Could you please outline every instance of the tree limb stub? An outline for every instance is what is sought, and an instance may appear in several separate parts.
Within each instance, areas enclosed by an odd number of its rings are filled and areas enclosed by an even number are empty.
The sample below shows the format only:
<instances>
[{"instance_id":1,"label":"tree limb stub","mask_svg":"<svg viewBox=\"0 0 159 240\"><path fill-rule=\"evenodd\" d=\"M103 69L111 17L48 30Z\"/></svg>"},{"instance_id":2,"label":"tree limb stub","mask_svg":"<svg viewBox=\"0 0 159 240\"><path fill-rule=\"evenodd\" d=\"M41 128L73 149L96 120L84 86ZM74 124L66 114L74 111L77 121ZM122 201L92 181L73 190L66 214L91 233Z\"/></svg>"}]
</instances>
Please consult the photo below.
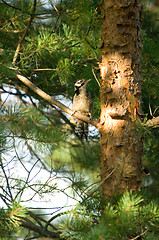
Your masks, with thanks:
<instances>
[{"instance_id":1,"label":"tree limb stub","mask_svg":"<svg viewBox=\"0 0 159 240\"><path fill-rule=\"evenodd\" d=\"M159 116L152 119L150 119L146 122L146 126L152 128L150 127L155 128L159 127Z\"/></svg>"},{"instance_id":2,"label":"tree limb stub","mask_svg":"<svg viewBox=\"0 0 159 240\"><path fill-rule=\"evenodd\" d=\"M52 97L43 91L35 85L25 77L19 74L17 74L16 77L28 87L38 95L44 99L51 104L56 106L66 113L75 117L94 126L98 128L98 124L96 120L92 120L88 117L81 114L77 112L75 112L69 108L67 107L63 104Z\"/></svg>"}]
</instances>

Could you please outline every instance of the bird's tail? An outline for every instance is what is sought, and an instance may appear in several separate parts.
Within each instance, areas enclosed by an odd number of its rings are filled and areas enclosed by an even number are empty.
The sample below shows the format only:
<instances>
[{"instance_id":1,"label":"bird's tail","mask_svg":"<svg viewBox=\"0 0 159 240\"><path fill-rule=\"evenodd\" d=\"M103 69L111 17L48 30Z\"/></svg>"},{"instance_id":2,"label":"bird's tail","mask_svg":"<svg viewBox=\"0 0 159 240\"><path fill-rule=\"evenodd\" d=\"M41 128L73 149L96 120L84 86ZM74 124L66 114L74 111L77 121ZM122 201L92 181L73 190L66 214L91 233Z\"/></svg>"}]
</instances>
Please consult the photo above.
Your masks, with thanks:
<instances>
[{"instance_id":1,"label":"bird's tail","mask_svg":"<svg viewBox=\"0 0 159 240\"><path fill-rule=\"evenodd\" d=\"M80 120L77 120L76 127L75 128L75 132L79 137L82 141L84 138L87 142L88 134L88 123L84 122Z\"/></svg>"}]
</instances>

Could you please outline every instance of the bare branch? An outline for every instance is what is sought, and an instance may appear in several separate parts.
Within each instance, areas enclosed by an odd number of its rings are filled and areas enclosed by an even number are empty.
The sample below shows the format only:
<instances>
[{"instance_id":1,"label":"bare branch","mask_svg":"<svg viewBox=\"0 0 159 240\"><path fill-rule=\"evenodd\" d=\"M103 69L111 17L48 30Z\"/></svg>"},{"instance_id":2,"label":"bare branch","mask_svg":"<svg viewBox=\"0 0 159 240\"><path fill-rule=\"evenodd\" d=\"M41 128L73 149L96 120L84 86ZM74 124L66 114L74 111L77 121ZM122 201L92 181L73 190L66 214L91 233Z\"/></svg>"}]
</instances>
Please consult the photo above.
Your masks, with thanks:
<instances>
[{"instance_id":1,"label":"bare branch","mask_svg":"<svg viewBox=\"0 0 159 240\"><path fill-rule=\"evenodd\" d=\"M145 231L133 238L129 239L130 240L135 240L144 235L149 229L147 228Z\"/></svg>"},{"instance_id":2,"label":"bare branch","mask_svg":"<svg viewBox=\"0 0 159 240\"><path fill-rule=\"evenodd\" d=\"M48 230L43 227L39 226L35 224L29 220L25 218L24 219L20 219L19 221L21 226L28 229L33 231L39 234L40 236L49 237L53 239L60 239L60 234L56 232L57 233L53 232L52 232Z\"/></svg>"},{"instance_id":3,"label":"bare branch","mask_svg":"<svg viewBox=\"0 0 159 240\"><path fill-rule=\"evenodd\" d=\"M12 8L23 12L21 8L16 7L8 3L3 0L2 1L3 3L8 6Z\"/></svg>"},{"instance_id":4,"label":"bare branch","mask_svg":"<svg viewBox=\"0 0 159 240\"><path fill-rule=\"evenodd\" d=\"M13 198L11 188L7 174L6 174L2 160L0 160L0 166L3 172L6 182L8 191L9 191L9 196L12 202L13 200Z\"/></svg>"},{"instance_id":5,"label":"bare branch","mask_svg":"<svg viewBox=\"0 0 159 240\"><path fill-rule=\"evenodd\" d=\"M94 77L97 82L100 88L100 83L97 78L94 71L93 66L92 67L92 72L94 76Z\"/></svg>"},{"instance_id":6,"label":"bare branch","mask_svg":"<svg viewBox=\"0 0 159 240\"><path fill-rule=\"evenodd\" d=\"M21 226L28 229L32 231L34 231L34 233L38 233L39 235L39 237L48 237L52 239L61 239L60 236L61 232L52 224L51 225L51 221L55 219L55 218L65 214L68 212L58 214L49 220L48 221L44 219L36 214L30 211L28 211L28 213L29 217L33 219L36 223L29 219L25 217L19 218L18 220ZM53 231L48 230L48 225Z\"/></svg>"},{"instance_id":7,"label":"bare branch","mask_svg":"<svg viewBox=\"0 0 159 240\"><path fill-rule=\"evenodd\" d=\"M88 123L95 126L96 127L98 127L98 122L96 120L92 120L88 117L81 114L77 112L75 112L69 108L65 106L65 105L54 99L54 98L47 94L36 86L30 81L25 77L19 74L16 74L17 78L33 91L41 97L51 104L56 106L66 113L72 116L76 117L76 118Z\"/></svg>"}]
</instances>

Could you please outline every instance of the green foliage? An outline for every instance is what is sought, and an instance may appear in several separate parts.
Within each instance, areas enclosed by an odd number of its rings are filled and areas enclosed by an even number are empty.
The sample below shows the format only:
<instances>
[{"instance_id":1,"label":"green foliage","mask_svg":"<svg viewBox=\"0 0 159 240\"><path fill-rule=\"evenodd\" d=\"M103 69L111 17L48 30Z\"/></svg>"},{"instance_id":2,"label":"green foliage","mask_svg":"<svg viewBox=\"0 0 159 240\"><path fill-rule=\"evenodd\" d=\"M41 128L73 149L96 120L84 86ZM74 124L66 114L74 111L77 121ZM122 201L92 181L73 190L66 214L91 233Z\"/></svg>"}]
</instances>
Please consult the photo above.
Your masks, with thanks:
<instances>
[{"instance_id":1,"label":"green foliage","mask_svg":"<svg viewBox=\"0 0 159 240\"><path fill-rule=\"evenodd\" d=\"M45 9L45 5L40 2L37 4L34 18L30 27L29 32L26 36L20 47L20 53L17 58L16 65L21 72L23 74L27 77L31 77L32 81L49 94L65 94L70 95L73 91L73 84L76 79L83 78L94 78L91 70L93 65L96 65L97 58L99 59L99 51L97 48L100 42L100 25L98 24L97 13L97 8L96 4L86 1L80 1L77 3L69 3L66 9L65 3L61 3L58 10L61 11L61 25L57 20L56 22L57 13L53 6L50 5L50 9ZM33 1L19 1L15 0L13 5L19 9L13 9L5 5L1 12L2 19L4 19L4 27L0 33L0 44L3 54L3 59L1 63L2 69L0 76L1 81L8 83L7 75L5 71L4 66L10 70L19 39L18 38L18 32L20 39L24 33L23 29L27 29L28 18L33 7ZM41 22L46 13L49 15L50 19L45 20L44 24ZM66 10L66 14L62 12ZM21 12L25 12L25 14L21 14ZM93 34L95 30L97 34ZM13 85L17 82L12 83Z\"/></svg>"},{"instance_id":2,"label":"green foliage","mask_svg":"<svg viewBox=\"0 0 159 240\"><path fill-rule=\"evenodd\" d=\"M58 62L57 69L57 73L59 77L59 82L60 80L61 84L65 84L69 83L69 81L72 74L72 78L75 75L73 70L74 68L74 64L73 60L71 63L70 60L67 58L63 59L65 60L61 59Z\"/></svg>"},{"instance_id":3,"label":"green foliage","mask_svg":"<svg viewBox=\"0 0 159 240\"><path fill-rule=\"evenodd\" d=\"M52 160L55 168L65 168L65 166L67 170L68 165L72 168L76 167L81 169L81 167L88 170L92 171L90 172L98 170L99 160L100 147L98 143L92 143L83 145L83 144L76 142L72 143L71 138L70 141L62 142L54 149L53 150L51 157ZM74 160L74 164L72 166L72 159Z\"/></svg>"},{"instance_id":4,"label":"green foliage","mask_svg":"<svg viewBox=\"0 0 159 240\"><path fill-rule=\"evenodd\" d=\"M159 143L159 133L158 129L155 129L145 135L144 140L144 154L145 152L143 159L144 166L149 170L149 175L145 177L149 179L151 183L149 194L152 194L153 198L157 198L158 200L158 195L159 177L158 179L159 172L158 168L159 162L159 147L158 149Z\"/></svg>"},{"instance_id":5,"label":"green foliage","mask_svg":"<svg viewBox=\"0 0 159 240\"><path fill-rule=\"evenodd\" d=\"M0 35L0 83L1 91L17 96L21 104L14 104L4 101L1 106L0 133L1 172L0 177L0 195L8 209L0 209L0 238L7 237L11 239L19 227L20 219L27 217L26 212L19 204L25 192L32 190L33 196L38 194L41 198L47 194L54 194L58 189L55 179L51 177L44 182L34 181L34 177L30 177L35 166L39 165L53 173L62 173L64 178L70 183L66 188L71 189L71 195L75 198L80 197L82 203L71 212L67 217L62 219L60 225L61 237L71 240L111 240L115 240L140 239L154 240L159 239L158 227L159 221L159 210L157 204L146 199L139 194L126 193L111 200L102 200L99 191L100 186L95 177L99 171L99 160L100 152L98 140L94 136L89 139L89 144L83 144L73 136L71 127L62 120L54 109L50 109L46 102L38 97L19 82L15 76L16 71L23 74L47 93L55 96L62 95L72 99L74 80L82 78L91 78L88 88L94 98L94 116L98 117L100 113L99 89L93 75L92 68L99 79L98 63L100 59L100 41L101 17L99 1L95 0L91 1L85 0L56 1L56 7L51 0L47 6L40 1L36 2L35 12L33 14L33 7L34 1L30 0L7 1L12 7L0 1L0 20L1 24ZM159 116L158 100L159 86L158 76L159 50L158 34L159 26L157 21L158 11L148 11L145 7L143 23L143 45L142 66L144 78L142 96L143 94L143 108L146 114L145 122L150 116ZM146 194L147 198L153 195L158 199L158 189L159 184L158 175L159 154L158 150L159 142L159 135L156 129L150 131L140 120L135 128L144 139L144 163L150 170L153 183ZM22 144L28 149L35 162L30 159L31 171L25 166L26 162L25 158L16 155L16 161L19 161L23 169L27 172L27 176L19 178L10 174L10 164L3 156L4 152L8 154ZM15 64L13 60L18 44L23 37ZM43 223L45 231L47 223L39 218L37 222L42 229ZM34 17L29 28L27 29L32 12ZM24 37L25 30L29 31ZM31 96L39 100L35 101ZM6 85L9 90L5 90Z\"/></svg>"},{"instance_id":6,"label":"green foliage","mask_svg":"<svg viewBox=\"0 0 159 240\"><path fill-rule=\"evenodd\" d=\"M82 210L80 206L77 206L76 209L72 210L72 212L64 219L63 223L61 223L59 224L61 231L62 229L61 238L65 237L64 238L72 240L73 239L82 239L86 232L90 231L92 225L91 223L93 215L94 214L88 213L90 214L86 213L86 208L82 208Z\"/></svg>"},{"instance_id":7,"label":"green foliage","mask_svg":"<svg viewBox=\"0 0 159 240\"><path fill-rule=\"evenodd\" d=\"M155 117L159 115L158 105L158 101L159 83L158 78L159 66L158 68L159 60L159 44L158 40L159 36L159 25L157 19L159 15L157 12L149 11L145 9L144 13L143 30L143 60L142 58L143 66L143 74L144 78L143 87L143 94L142 94L144 105L143 103L144 111L149 114L149 105L151 108L152 113ZM156 8L158 9L157 5Z\"/></svg>"},{"instance_id":8,"label":"green foliage","mask_svg":"<svg viewBox=\"0 0 159 240\"><path fill-rule=\"evenodd\" d=\"M99 211L98 204L96 206L94 201L92 204L92 210L89 203L89 212L87 206L81 207L76 208L71 214L65 221L63 229L67 229L61 234L67 239L94 240L99 239L103 240L118 239L124 240L128 239L132 239L136 237L143 237L143 239L150 239L150 235L154 240L159 238L158 230L159 216L159 210L157 204L152 202L149 203L144 200L140 193L135 194L131 192L127 192L114 201L108 201L102 206L100 215L98 211ZM95 210L95 206L98 208Z\"/></svg>"},{"instance_id":9,"label":"green foliage","mask_svg":"<svg viewBox=\"0 0 159 240\"><path fill-rule=\"evenodd\" d=\"M57 130L58 121L54 120L50 123L46 117L46 116L41 114L39 110L33 107L26 107L19 105L18 105L6 112L4 119L9 120L7 121L8 131L8 136L16 138L17 137L22 140L23 138L27 141L31 140L33 146L37 148L45 144L45 148L49 147L49 144L56 144L58 138L58 141L63 140L64 140L64 134L61 134L61 129ZM60 126L60 121L59 124Z\"/></svg>"},{"instance_id":10,"label":"green foliage","mask_svg":"<svg viewBox=\"0 0 159 240\"><path fill-rule=\"evenodd\" d=\"M2 208L0 210L0 238L10 239L11 235L12 237L16 231L17 231L20 224L20 220L26 216L26 209L20 206L19 203L13 202L13 204L6 209Z\"/></svg>"},{"instance_id":11,"label":"green foliage","mask_svg":"<svg viewBox=\"0 0 159 240\"><path fill-rule=\"evenodd\" d=\"M159 24L157 20L159 16L159 8L157 4L151 4L151 1L144 1L143 22L143 46L142 63L143 77L144 77L142 89L143 109L146 114L145 120L149 118L155 117L159 115L159 103L158 99L159 93L159 81L158 77L159 67L159 40L158 42L159 34ZM158 197L158 190L157 192L159 182L158 179L158 166L159 152L158 148L159 144L159 132L157 128L151 129L151 130L144 126L143 128L144 146L144 152L143 163L149 171L150 175L146 176L145 179L150 181L151 185L149 193L152 193L153 197Z\"/></svg>"}]
</instances>

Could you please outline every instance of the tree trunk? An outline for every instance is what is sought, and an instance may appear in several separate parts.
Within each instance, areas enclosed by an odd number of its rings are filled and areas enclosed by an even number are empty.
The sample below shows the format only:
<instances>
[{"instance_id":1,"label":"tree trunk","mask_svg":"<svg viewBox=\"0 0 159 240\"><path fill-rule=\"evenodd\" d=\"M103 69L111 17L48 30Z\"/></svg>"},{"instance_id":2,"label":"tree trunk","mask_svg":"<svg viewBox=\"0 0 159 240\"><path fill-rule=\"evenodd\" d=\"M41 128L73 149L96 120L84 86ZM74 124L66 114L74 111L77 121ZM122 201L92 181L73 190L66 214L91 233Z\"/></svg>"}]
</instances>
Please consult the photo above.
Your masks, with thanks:
<instances>
[{"instance_id":1,"label":"tree trunk","mask_svg":"<svg viewBox=\"0 0 159 240\"><path fill-rule=\"evenodd\" d=\"M141 11L142 7L141 0L104 0L102 7L103 20L102 31L101 44L102 60L100 65L101 77L101 89L100 93L101 103L101 111L100 122L102 126L101 129L101 183L103 194L106 196L110 196L117 191L124 191L128 189L132 189L135 190L141 186L141 161L143 148L141 136L139 135L135 126L137 122L140 111L142 75L140 66L141 60Z\"/></svg>"}]
</instances>

